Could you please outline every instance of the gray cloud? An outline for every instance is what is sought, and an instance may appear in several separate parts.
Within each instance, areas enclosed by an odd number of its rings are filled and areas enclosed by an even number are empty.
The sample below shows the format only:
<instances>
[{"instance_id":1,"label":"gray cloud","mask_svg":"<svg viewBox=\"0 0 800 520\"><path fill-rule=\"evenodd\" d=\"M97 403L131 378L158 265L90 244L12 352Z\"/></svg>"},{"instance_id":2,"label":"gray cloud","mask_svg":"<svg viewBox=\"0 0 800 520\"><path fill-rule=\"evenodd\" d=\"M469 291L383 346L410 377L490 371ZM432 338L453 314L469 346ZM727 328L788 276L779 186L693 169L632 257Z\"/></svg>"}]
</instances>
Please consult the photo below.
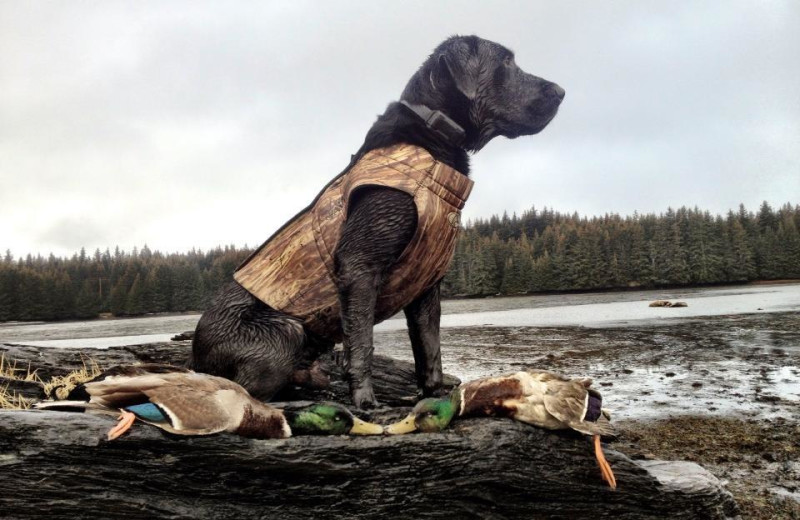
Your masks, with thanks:
<instances>
[{"instance_id":1,"label":"gray cloud","mask_svg":"<svg viewBox=\"0 0 800 520\"><path fill-rule=\"evenodd\" d=\"M510 141L495 141L473 159L476 187L466 210L467 218L545 206L587 214L656 212L685 203L721 213L743 202L753 210L762 201L800 203L800 36L796 31L800 10L797 2L721 2L665 4L634 2L293 2L289 3L99 2L89 3L2 3L0 11L0 246L21 254L30 252L69 254L81 248L147 245L169 251L231 243L256 245L312 198L321 186L344 166L377 114L400 93L406 80L440 40L453 33L474 33L512 47L524 69L562 84L568 93L560 114L541 135Z\"/></svg>"}]
</instances>

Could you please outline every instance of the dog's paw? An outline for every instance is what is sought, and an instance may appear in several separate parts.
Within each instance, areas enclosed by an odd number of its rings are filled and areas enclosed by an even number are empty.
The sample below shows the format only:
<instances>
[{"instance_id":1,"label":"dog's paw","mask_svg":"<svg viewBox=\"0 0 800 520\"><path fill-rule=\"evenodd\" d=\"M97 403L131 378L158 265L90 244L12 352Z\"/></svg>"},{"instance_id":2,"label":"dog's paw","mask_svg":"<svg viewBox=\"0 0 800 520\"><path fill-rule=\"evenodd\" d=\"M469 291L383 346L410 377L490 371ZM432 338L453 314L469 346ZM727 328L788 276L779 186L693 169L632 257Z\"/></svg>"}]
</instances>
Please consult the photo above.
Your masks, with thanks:
<instances>
[{"instance_id":1,"label":"dog's paw","mask_svg":"<svg viewBox=\"0 0 800 520\"><path fill-rule=\"evenodd\" d=\"M352 394L353 402L356 407L360 409L372 409L378 407L378 403L375 397L373 389L371 384L367 384L353 389Z\"/></svg>"}]
</instances>

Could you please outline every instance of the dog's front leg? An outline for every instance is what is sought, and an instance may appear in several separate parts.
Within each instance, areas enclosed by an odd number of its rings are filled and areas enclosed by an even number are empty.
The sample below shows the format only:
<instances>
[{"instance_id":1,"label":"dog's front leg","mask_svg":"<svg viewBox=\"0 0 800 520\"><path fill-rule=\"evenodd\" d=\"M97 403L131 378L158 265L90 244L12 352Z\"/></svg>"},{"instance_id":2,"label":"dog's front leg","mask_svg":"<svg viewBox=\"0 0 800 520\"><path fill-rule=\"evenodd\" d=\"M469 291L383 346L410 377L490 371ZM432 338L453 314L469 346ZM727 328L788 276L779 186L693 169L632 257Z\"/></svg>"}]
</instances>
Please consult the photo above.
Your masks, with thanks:
<instances>
[{"instance_id":1,"label":"dog's front leg","mask_svg":"<svg viewBox=\"0 0 800 520\"><path fill-rule=\"evenodd\" d=\"M344 371L349 383L354 404L360 409L377 407L371 379L371 370L373 354L373 336L374 312L380 279L375 273L353 272L345 266L347 262L340 262L338 273L339 285L339 298L341 310L344 350Z\"/></svg>"},{"instance_id":2,"label":"dog's front leg","mask_svg":"<svg viewBox=\"0 0 800 520\"><path fill-rule=\"evenodd\" d=\"M344 366L355 405L361 408L377 405L372 386L371 373L373 346L373 327L375 319L375 308L379 291L391 267L411 240L417 223L416 211L412 197L398 190L379 188L363 188L351 203L341 236L334 252L334 268L340 305L344 348Z\"/></svg>"},{"instance_id":3,"label":"dog's front leg","mask_svg":"<svg viewBox=\"0 0 800 520\"><path fill-rule=\"evenodd\" d=\"M440 284L438 283L426 291L404 309L407 321L409 335L414 355L417 383L422 395L426 397L434 395L442 386L442 370L440 346L440 319L441 315L440 294Z\"/></svg>"}]
</instances>

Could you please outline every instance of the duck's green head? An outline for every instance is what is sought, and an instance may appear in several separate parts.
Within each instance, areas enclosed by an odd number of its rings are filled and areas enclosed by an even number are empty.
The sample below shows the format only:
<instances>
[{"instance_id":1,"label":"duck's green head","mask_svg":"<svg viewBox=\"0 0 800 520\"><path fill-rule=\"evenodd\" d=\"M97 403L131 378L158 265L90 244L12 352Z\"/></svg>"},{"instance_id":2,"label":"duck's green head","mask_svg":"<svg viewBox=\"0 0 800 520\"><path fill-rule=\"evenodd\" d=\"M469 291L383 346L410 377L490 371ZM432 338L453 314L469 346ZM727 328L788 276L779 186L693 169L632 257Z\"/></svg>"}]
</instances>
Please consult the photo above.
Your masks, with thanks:
<instances>
[{"instance_id":1,"label":"duck's green head","mask_svg":"<svg viewBox=\"0 0 800 520\"><path fill-rule=\"evenodd\" d=\"M343 435L347 434L362 435L379 435L383 433L383 426L363 421L356 417L347 409L343 406L335 403L318 403L297 410L285 411L284 413L293 435Z\"/></svg>"},{"instance_id":2,"label":"duck's green head","mask_svg":"<svg viewBox=\"0 0 800 520\"><path fill-rule=\"evenodd\" d=\"M385 428L385 434L400 434L409 433L418 430L424 432L437 432L446 428L455 416L459 413L461 402L460 391L454 390L450 395L442 398L430 398L420 401L406 418Z\"/></svg>"}]
</instances>

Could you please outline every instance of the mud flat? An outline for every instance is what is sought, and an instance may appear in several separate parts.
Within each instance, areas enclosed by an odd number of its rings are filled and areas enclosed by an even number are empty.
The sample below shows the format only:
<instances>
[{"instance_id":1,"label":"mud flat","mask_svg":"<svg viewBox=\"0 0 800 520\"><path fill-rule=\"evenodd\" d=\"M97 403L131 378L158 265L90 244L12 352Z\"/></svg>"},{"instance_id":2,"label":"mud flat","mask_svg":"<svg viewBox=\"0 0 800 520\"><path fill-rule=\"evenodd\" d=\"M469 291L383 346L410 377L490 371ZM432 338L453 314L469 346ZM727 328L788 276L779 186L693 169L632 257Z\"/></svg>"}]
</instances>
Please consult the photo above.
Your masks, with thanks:
<instances>
[{"instance_id":1,"label":"mud flat","mask_svg":"<svg viewBox=\"0 0 800 520\"><path fill-rule=\"evenodd\" d=\"M532 366L571 375L590 375L601 390L622 433L620 448L635 459L684 459L700 463L727 484L741 508L744 519L800 518L800 312L733 315L675 320L668 314L672 309L661 309L669 318L660 323L599 328L579 327L474 327L442 329L444 368L464 380ZM377 336L377 351L411 360L404 331L388 331Z\"/></svg>"}]
</instances>

